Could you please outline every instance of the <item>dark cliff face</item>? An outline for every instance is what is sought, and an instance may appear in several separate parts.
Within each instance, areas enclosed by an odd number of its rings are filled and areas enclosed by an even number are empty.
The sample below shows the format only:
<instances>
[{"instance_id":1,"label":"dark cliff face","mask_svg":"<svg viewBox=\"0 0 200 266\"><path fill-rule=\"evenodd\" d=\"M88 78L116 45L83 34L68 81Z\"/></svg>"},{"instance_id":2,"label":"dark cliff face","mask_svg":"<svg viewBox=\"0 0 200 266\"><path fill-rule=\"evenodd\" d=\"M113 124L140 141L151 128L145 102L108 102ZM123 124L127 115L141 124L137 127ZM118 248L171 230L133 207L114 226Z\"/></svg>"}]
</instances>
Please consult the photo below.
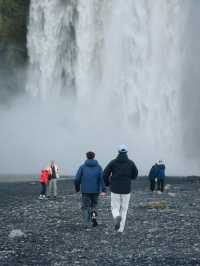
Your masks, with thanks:
<instances>
[{"instance_id":1,"label":"dark cliff face","mask_svg":"<svg viewBox=\"0 0 200 266\"><path fill-rule=\"evenodd\" d=\"M0 60L1 64L0 73L0 102L6 102L14 96L20 92L24 91L23 81L21 78L21 74L24 70L27 59L26 39L27 29L27 25L30 0L0 0Z\"/></svg>"}]
</instances>

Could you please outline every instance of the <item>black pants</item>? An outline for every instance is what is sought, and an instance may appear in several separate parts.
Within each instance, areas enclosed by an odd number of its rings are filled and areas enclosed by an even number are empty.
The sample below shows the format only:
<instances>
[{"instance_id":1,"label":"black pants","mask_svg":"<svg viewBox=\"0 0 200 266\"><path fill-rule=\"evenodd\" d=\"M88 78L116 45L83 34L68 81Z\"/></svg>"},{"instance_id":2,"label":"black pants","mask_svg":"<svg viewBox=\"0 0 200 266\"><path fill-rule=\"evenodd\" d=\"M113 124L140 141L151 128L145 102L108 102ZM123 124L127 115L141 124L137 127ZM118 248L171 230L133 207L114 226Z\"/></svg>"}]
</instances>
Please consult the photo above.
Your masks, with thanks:
<instances>
[{"instance_id":1,"label":"black pants","mask_svg":"<svg viewBox=\"0 0 200 266\"><path fill-rule=\"evenodd\" d=\"M84 222L87 223L91 221L91 212L94 211L96 212L96 208L98 203L98 199L99 193L82 193L82 209Z\"/></svg>"},{"instance_id":2,"label":"black pants","mask_svg":"<svg viewBox=\"0 0 200 266\"><path fill-rule=\"evenodd\" d=\"M41 183L41 193L39 194L43 195L46 195L46 184L45 183Z\"/></svg>"},{"instance_id":3,"label":"black pants","mask_svg":"<svg viewBox=\"0 0 200 266\"><path fill-rule=\"evenodd\" d=\"M155 179L150 179L150 190L153 191L155 190Z\"/></svg>"},{"instance_id":4,"label":"black pants","mask_svg":"<svg viewBox=\"0 0 200 266\"><path fill-rule=\"evenodd\" d=\"M158 178L157 185L157 190L161 191L162 193L164 190L164 179L162 178Z\"/></svg>"}]
</instances>

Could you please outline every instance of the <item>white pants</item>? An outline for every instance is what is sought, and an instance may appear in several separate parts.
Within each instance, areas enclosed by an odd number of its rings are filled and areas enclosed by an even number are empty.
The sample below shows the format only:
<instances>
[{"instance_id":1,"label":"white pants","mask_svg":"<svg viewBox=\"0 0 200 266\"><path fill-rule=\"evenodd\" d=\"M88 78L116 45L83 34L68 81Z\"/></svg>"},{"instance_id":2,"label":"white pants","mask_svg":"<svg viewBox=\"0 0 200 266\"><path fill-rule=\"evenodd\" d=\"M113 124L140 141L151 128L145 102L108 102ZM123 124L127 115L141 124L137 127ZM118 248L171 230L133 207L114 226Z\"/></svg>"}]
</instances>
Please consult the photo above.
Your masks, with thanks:
<instances>
[{"instance_id":1,"label":"white pants","mask_svg":"<svg viewBox=\"0 0 200 266\"><path fill-rule=\"evenodd\" d=\"M57 180L55 177L54 179L50 179L48 185L48 196L51 196L51 192L55 198L57 195Z\"/></svg>"},{"instance_id":2,"label":"white pants","mask_svg":"<svg viewBox=\"0 0 200 266\"><path fill-rule=\"evenodd\" d=\"M112 193L111 191L111 209L114 220L117 216L121 216L121 220L120 227L118 231L121 232L125 231L124 230L126 219L128 209L130 198L130 193L128 194L120 194Z\"/></svg>"}]
</instances>

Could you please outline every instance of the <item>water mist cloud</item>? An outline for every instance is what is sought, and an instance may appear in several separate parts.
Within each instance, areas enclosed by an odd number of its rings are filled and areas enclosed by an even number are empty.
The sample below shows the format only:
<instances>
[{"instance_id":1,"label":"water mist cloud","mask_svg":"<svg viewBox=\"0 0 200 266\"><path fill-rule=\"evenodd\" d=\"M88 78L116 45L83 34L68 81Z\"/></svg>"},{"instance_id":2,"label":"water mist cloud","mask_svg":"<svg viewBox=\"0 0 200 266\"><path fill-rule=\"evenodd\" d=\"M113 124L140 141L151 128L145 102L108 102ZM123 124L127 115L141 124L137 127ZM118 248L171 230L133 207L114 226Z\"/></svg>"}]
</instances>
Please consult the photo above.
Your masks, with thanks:
<instances>
[{"instance_id":1,"label":"water mist cloud","mask_svg":"<svg viewBox=\"0 0 200 266\"><path fill-rule=\"evenodd\" d=\"M187 24L185 31L185 41L183 45L185 54L183 60L183 68L182 95L182 119L184 135L183 140L183 146L186 154L188 158L195 158L200 161L200 120L199 116L200 110L200 76L199 72L200 66L200 41L199 36L200 30L200 22L199 18L200 8L200 3L198 0L194 0L189 2L189 9L188 7L189 14Z\"/></svg>"}]
</instances>

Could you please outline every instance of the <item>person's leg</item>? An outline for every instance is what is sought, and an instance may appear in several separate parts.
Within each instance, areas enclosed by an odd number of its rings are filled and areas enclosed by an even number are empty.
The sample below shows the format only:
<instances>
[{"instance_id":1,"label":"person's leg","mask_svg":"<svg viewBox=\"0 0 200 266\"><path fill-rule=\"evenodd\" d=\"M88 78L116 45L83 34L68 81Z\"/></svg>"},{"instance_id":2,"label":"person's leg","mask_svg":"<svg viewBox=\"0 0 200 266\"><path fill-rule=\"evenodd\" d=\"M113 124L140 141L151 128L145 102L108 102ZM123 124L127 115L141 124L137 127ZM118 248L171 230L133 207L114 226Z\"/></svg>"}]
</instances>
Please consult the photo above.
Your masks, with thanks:
<instances>
[{"instance_id":1,"label":"person's leg","mask_svg":"<svg viewBox=\"0 0 200 266\"><path fill-rule=\"evenodd\" d=\"M40 183L41 187L39 198L39 199L43 199L43 183Z\"/></svg>"},{"instance_id":2,"label":"person's leg","mask_svg":"<svg viewBox=\"0 0 200 266\"><path fill-rule=\"evenodd\" d=\"M92 212L93 210L97 212L96 208L97 208L98 201L99 193L95 193L91 194L91 208Z\"/></svg>"},{"instance_id":3,"label":"person's leg","mask_svg":"<svg viewBox=\"0 0 200 266\"><path fill-rule=\"evenodd\" d=\"M46 196L47 188L47 184L44 184L44 196Z\"/></svg>"},{"instance_id":4,"label":"person's leg","mask_svg":"<svg viewBox=\"0 0 200 266\"><path fill-rule=\"evenodd\" d=\"M47 192L47 196L50 197L51 197L52 185L52 179L50 179L48 183Z\"/></svg>"},{"instance_id":5,"label":"person's leg","mask_svg":"<svg viewBox=\"0 0 200 266\"><path fill-rule=\"evenodd\" d=\"M153 192L155 189L155 179L151 179L150 182L150 190Z\"/></svg>"},{"instance_id":6,"label":"person's leg","mask_svg":"<svg viewBox=\"0 0 200 266\"><path fill-rule=\"evenodd\" d=\"M160 183L161 181L161 192L164 192L164 179L161 179Z\"/></svg>"},{"instance_id":7,"label":"person's leg","mask_svg":"<svg viewBox=\"0 0 200 266\"><path fill-rule=\"evenodd\" d=\"M57 195L57 180L55 177L53 180L52 178L53 188L53 196L56 197Z\"/></svg>"},{"instance_id":8,"label":"person's leg","mask_svg":"<svg viewBox=\"0 0 200 266\"><path fill-rule=\"evenodd\" d=\"M45 195L45 184L43 183L41 183L41 195Z\"/></svg>"},{"instance_id":9,"label":"person's leg","mask_svg":"<svg viewBox=\"0 0 200 266\"><path fill-rule=\"evenodd\" d=\"M125 231L124 230L126 219L128 208L130 199L130 195L132 194L128 193L130 194L122 194L121 197L121 205L120 214L121 218L120 227L118 231L121 232Z\"/></svg>"},{"instance_id":10,"label":"person's leg","mask_svg":"<svg viewBox=\"0 0 200 266\"><path fill-rule=\"evenodd\" d=\"M98 225L97 220L97 208L96 210L98 202L98 198L99 194L97 193L93 193L95 194L91 194L91 215L92 223L94 227Z\"/></svg>"},{"instance_id":11,"label":"person's leg","mask_svg":"<svg viewBox=\"0 0 200 266\"><path fill-rule=\"evenodd\" d=\"M121 205L120 194L112 193L111 191L111 209L115 224L115 230L118 230L120 227L121 218L120 209Z\"/></svg>"},{"instance_id":12,"label":"person's leg","mask_svg":"<svg viewBox=\"0 0 200 266\"><path fill-rule=\"evenodd\" d=\"M120 216L120 194L112 193L111 191L111 211L114 219L119 216Z\"/></svg>"},{"instance_id":13,"label":"person's leg","mask_svg":"<svg viewBox=\"0 0 200 266\"><path fill-rule=\"evenodd\" d=\"M86 225L89 223L90 219L90 198L89 194L85 193L82 193L82 212L83 220Z\"/></svg>"},{"instance_id":14,"label":"person's leg","mask_svg":"<svg viewBox=\"0 0 200 266\"><path fill-rule=\"evenodd\" d=\"M160 178L157 178L157 190L160 191L161 189L161 185Z\"/></svg>"}]
</instances>

